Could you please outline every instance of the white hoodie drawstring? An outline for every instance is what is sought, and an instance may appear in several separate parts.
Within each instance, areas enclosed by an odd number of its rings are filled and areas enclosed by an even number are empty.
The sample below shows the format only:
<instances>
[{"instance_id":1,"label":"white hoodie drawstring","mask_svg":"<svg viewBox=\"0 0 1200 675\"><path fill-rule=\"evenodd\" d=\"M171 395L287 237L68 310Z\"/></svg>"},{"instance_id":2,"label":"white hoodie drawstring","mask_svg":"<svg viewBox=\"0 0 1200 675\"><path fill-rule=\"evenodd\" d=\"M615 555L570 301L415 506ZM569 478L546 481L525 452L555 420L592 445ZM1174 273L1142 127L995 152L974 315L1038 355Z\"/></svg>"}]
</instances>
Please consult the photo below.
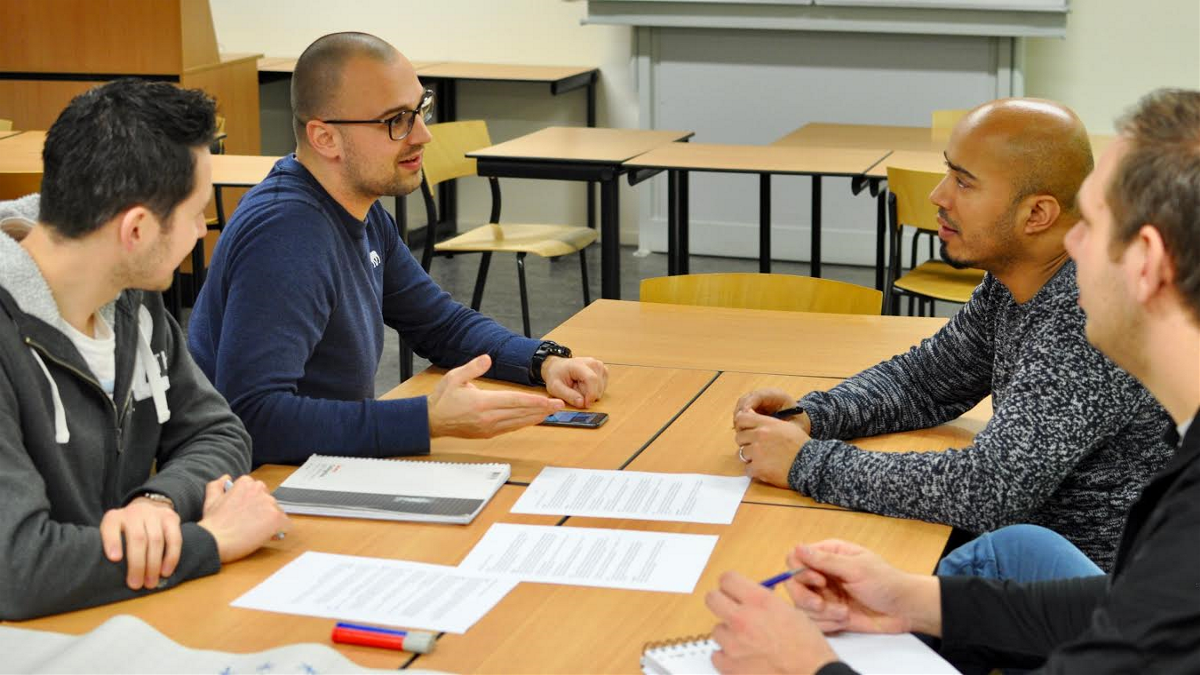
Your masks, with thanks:
<instances>
[{"instance_id":1,"label":"white hoodie drawstring","mask_svg":"<svg viewBox=\"0 0 1200 675\"><path fill-rule=\"evenodd\" d=\"M69 442L70 436L66 421L65 410L57 385L40 355L34 348L30 347L31 352L44 374L50 386L54 409L55 431L55 441L60 444L65 444Z\"/></svg>"},{"instance_id":2,"label":"white hoodie drawstring","mask_svg":"<svg viewBox=\"0 0 1200 675\"><path fill-rule=\"evenodd\" d=\"M156 409L159 424L165 424L170 418L170 412L165 393L169 385L167 379L162 373L160 366L154 355L149 341L153 326L152 318L144 305L139 307L138 357L143 363L143 371L150 389Z\"/></svg>"}]
</instances>

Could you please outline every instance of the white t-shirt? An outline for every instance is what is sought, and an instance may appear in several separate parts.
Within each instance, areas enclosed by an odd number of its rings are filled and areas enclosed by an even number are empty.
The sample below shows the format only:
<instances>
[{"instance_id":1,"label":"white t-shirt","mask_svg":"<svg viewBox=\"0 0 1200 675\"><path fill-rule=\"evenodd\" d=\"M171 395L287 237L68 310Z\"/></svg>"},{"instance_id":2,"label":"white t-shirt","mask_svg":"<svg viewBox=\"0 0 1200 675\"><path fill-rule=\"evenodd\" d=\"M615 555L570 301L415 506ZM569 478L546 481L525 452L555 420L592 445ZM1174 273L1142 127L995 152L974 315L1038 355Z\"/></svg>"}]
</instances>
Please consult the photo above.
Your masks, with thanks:
<instances>
[{"instance_id":1,"label":"white t-shirt","mask_svg":"<svg viewBox=\"0 0 1200 675\"><path fill-rule=\"evenodd\" d=\"M94 317L94 327L95 337L87 336L67 323L67 336L76 347L108 396L113 397L115 382L115 335L111 328L98 312Z\"/></svg>"}]
</instances>

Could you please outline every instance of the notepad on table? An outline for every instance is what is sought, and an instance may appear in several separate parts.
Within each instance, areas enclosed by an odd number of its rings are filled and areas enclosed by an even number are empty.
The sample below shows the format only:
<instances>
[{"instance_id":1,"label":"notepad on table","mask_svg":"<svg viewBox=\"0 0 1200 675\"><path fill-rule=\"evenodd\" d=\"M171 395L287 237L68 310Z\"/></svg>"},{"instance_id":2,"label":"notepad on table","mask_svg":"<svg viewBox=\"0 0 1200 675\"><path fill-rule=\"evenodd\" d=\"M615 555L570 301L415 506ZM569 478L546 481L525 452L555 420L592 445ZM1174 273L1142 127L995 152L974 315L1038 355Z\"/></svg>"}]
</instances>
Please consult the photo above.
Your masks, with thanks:
<instances>
[{"instance_id":1,"label":"notepad on table","mask_svg":"<svg viewBox=\"0 0 1200 675\"><path fill-rule=\"evenodd\" d=\"M272 493L285 512L292 514L466 524L471 522L510 476L511 468L509 464L477 464L410 461L313 455Z\"/></svg>"},{"instance_id":2,"label":"notepad on table","mask_svg":"<svg viewBox=\"0 0 1200 675\"><path fill-rule=\"evenodd\" d=\"M843 633L828 637L829 644L840 660L864 675L890 674L952 675L959 672L934 651L911 634L884 634ZM704 637L647 644L641 659L642 672L650 675L692 674L697 675L717 672L711 661L712 654L719 648L715 642Z\"/></svg>"}]
</instances>

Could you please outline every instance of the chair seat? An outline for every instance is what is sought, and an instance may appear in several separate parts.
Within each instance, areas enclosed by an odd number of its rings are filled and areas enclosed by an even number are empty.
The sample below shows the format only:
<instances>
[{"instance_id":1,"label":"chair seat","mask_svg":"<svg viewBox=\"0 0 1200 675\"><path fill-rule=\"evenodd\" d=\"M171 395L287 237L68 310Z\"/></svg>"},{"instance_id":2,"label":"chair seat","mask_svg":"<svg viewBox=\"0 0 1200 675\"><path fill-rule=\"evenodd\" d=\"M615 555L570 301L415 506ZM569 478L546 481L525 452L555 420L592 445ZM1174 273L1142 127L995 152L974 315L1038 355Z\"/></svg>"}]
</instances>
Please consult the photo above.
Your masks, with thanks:
<instances>
[{"instance_id":1,"label":"chair seat","mask_svg":"<svg viewBox=\"0 0 1200 675\"><path fill-rule=\"evenodd\" d=\"M598 237L597 231L586 227L561 225L533 224L489 224L481 226L435 245L434 250L441 252L480 252L484 251L520 253L531 253L544 257L554 257L577 252L594 242Z\"/></svg>"},{"instance_id":2,"label":"chair seat","mask_svg":"<svg viewBox=\"0 0 1200 675\"><path fill-rule=\"evenodd\" d=\"M941 261L927 261L901 276L894 284L895 287L911 293L936 299L966 304L974 290L982 281L985 273L977 269L956 269Z\"/></svg>"}]
</instances>

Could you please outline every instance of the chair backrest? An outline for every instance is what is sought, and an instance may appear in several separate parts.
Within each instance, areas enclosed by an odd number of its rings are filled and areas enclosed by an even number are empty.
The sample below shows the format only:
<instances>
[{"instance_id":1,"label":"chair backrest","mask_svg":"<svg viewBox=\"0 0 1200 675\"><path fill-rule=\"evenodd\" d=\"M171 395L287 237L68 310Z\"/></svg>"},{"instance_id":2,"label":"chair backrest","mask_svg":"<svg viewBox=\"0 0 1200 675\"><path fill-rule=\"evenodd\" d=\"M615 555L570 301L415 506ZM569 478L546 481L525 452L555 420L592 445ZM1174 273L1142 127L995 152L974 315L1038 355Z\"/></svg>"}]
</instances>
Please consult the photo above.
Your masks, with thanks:
<instances>
[{"instance_id":1,"label":"chair backrest","mask_svg":"<svg viewBox=\"0 0 1200 675\"><path fill-rule=\"evenodd\" d=\"M930 202L929 196L945 176L945 173L887 167L887 189L896 199L896 226L910 226L925 230L936 232L939 228L937 221L937 207Z\"/></svg>"},{"instance_id":2,"label":"chair backrest","mask_svg":"<svg viewBox=\"0 0 1200 675\"><path fill-rule=\"evenodd\" d=\"M794 275L753 273L720 273L684 275L650 278L640 281L640 300L644 302L739 308L851 314L880 314L882 306L882 293L874 289L838 281Z\"/></svg>"},{"instance_id":3,"label":"chair backrest","mask_svg":"<svg viewBox=\"0 0 1200 675\"><path fill-rule=\"evenodd\" d=\"M13 127L13 124L12 120L4 119L0 119L0 131L11 131Z\"/></svg>"},{"instance_id":4,"label":"chair backrest","mask_svg":"<svg viewBox=\"0 0 1200 675\"><path fill-rule=\"evenodd\" d=\"M944 110L934 110L931 115L931 129L936 133L940 132L947 133L952 129L955 124L969 113L970 109L946 109Z\"/></svg>"},{"instance_id":5,"label":"chair backrest","mask_svg":"<svg viewBox=\"0 0 1200 675\"><path fill-rule=\"evenodd\" d=\"M486 122L482 120L469 120L428 125L433 138L424 148L423 170L426 182L432 187L444 181L469 176L476 175L476 160L465 157L465 153L492 145L488 132Z\"/></svg>"}]
</instances>

